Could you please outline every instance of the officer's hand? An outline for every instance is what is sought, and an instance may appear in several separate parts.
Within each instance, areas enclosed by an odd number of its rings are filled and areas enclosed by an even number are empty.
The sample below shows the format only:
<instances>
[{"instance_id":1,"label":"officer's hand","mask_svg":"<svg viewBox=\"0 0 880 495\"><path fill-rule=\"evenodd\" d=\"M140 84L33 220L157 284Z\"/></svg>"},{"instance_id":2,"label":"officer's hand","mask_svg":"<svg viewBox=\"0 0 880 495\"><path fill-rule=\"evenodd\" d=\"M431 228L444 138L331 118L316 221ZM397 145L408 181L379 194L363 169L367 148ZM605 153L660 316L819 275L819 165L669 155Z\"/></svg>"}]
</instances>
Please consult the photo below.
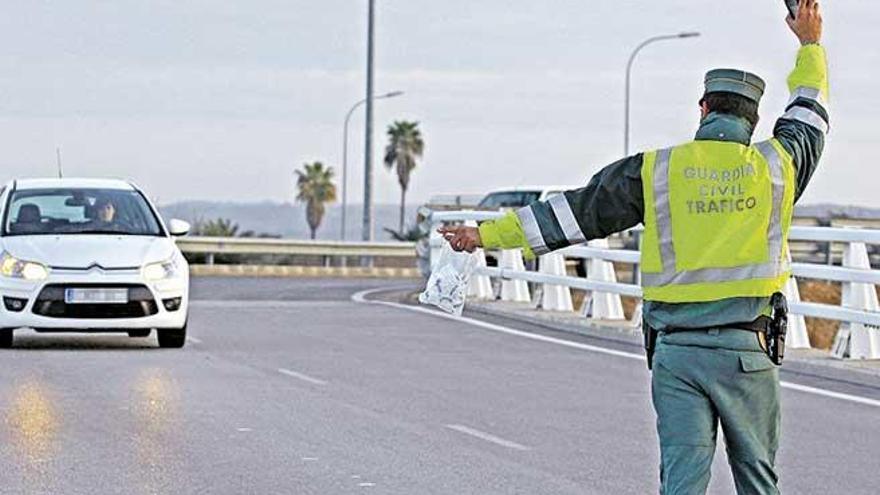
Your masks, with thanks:
<instances>
[{"instance_id":1,"label":"officer's hand","mask_svg":"<svg viewBox=\"0 0 880 495\"><path fill-rule=\"evenodd\" d=\"M786 17L786 21L801 43L803 45L820 42L822 35L822 23L823 23L818 0L800 0L796 18Z\"/></svg>"},{"instance_id":2,"label":"officer's hand","mask_svg":"<svg viewBox=\"0 0 880 495\"><path fill-rule=\"evenodd\" d=\"M449 243L451 247L456 251L462 251L473 252L478 248L482 247L482 244L479 229L475 227L459 226L454 227L442 227L437 230Z\"/></svg>"}]
</instances>

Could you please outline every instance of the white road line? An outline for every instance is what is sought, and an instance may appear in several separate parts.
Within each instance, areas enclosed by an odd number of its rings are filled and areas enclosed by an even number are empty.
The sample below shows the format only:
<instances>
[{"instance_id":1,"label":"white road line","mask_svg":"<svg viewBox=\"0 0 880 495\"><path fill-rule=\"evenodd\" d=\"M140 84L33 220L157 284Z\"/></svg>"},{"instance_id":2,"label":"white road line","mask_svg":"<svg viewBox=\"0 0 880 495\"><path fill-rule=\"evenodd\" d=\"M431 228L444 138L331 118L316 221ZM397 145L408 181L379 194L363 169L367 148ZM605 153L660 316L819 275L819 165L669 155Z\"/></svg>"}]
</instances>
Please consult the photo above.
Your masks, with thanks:
<instances>
[{"instance_id":1,"label":"white road line","mask_svg":"<svg viewBox=\"0 0 880 495\"><path fill-rule=\"evenodd\" d=\"M195 344L201 344L203 343L200 339L194 338L196 337L187 336L186 339L189 342Z\"/></svg>"},{"instance_id":2,"label":"white road line","mask_svg":"<svg viewBox=\"0 0 880 495\"><path fill-rule=\"evenodd\" d=\"M365 300L365 296L372 292L377 292L384 289L375 289L355 294L352 298L355 302L387 306L422 313L471 325L492 331L516 336L582 350L642 361L646 358L642 355L574 342L566 340L522 331L466 317L460 317L422 307L382 301Z\"/></svg>"},{"instance_id":3,"label":"white road line","mask_svg":"<svg viewBox=\"0 0 880 495\"><path fill-rule=\"evenodd\" d=\"M194 300L189 303L190 307L202 309L262 309L273 308L291 309L332 308L346 306L351 307L351 301L345 300L338 301L330 300L301 300L297 301L289 300Z\"/></svg>"},{"instance_id":4,"label":"white road line","mask_svg":"<svg viewBox=\"0 0 880 495\"><path fill-rule=\"evenodd\" d=\"M326 381L322 380L300 373L288 369L280 368L277 371L282 374L310 383L317 385L325 385L328 383Z\"/></svg>"},{"instance_id":5,"label":"white road line","mask_svg":"<svg viewBox=\"0 0 880 495\"><path fill-rule=\"evenodd\" d=\"M841 393L819 388L811 387L783 381L779 384L784 388L785 388L811 394L832 398L868 405L876 407L880 407L880 400L877 400L859 396Z\"/></svg>"},{"instance_id":6,"label":"white road line","mask_svg":"<svg viewBox=\"0 0 880 495\"><path fill-rule=\"evenodd\" d=\"M526 332L466 317L460 317L421 307L383 301L367 300L366 297L373 293L391 290L390 288L381 288L362 291L353 295L352 300L357 303L380 305L426 314L459 322L497 332L582 350L635 360L645 361L644 355L604 348ZM836 392L830 390L802 385L785 381L780 381L780 387L787 389L809 394L877 407L880 407L880 400L854 395Z\"/></svg>"},{"instance_id":7,"label":"white road line","mask_svg":"<svg viewBox=\"0 0 880 495\"><path fill-rule=\"evenodd\" d=\"M528 451L530 448L512 441L504 439L488 433L462 425L455 424L443 425L449 429L477 438L497 445L516 450L523 451Z\"/></svg>"}]
</instances>

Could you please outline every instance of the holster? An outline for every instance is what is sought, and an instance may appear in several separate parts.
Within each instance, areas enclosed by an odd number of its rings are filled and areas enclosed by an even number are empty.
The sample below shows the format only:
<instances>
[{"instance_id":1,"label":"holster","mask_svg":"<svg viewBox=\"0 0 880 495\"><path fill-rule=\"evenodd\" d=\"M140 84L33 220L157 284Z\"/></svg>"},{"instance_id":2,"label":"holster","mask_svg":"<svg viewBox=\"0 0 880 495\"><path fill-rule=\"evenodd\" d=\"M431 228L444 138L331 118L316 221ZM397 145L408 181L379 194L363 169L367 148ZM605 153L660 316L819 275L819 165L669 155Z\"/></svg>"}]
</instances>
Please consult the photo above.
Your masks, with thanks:
<instances>
[{"instance_id":1,"label":"holster","mask_svg":"<svg viewBox=\"0 0 880 495\"><path fill-rule=\"evenodd\" d=\"M787 333L788 313L788 307L786 297L781 293L776 293L771 297L772 319L766 334L767 338L768 354L771 360L777 365L781 365L784 359L785 349L785 342Z\"/></svg>"},{"instance_id":2,"label":"holster","mask_svg":"<svg viewBox=\"0 0 880 495\"><path fill-rule=\"evenodd\" d=\"M642 328L644 340L644 345L646 353L646 360L649 371L651 370L653 365L653 359L657 338L659 332L650 327L647 323L643 322Z\"/></svg>"}]
</instances>

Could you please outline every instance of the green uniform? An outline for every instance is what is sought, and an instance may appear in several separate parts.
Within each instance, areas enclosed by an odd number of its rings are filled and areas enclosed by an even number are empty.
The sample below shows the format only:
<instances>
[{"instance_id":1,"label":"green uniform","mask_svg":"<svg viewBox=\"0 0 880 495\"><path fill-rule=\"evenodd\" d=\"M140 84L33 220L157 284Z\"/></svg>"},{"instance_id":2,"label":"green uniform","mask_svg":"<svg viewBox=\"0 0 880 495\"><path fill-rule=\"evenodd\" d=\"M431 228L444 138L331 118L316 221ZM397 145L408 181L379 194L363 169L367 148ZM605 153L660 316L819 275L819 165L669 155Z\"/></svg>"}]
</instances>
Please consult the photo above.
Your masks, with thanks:
<instances>
[{"instance_id":1,"label":"green uniform","mask_svg":"<svg viewBox=\"0 0 880 495\"><path fill-rule=\"evenodd\" d=\"M661 447L661 492L665 494L703 493L708 482L718 423L723 427L738 493L777 493L775 461L779 430L778 374L761 349L755 333L736 329L705 329L750 321L768 312L769 295L749 290L742 295L732 294L727 297L676 301L646 299L643 309L644 323L661 332L655 353L652 385ZM547 201L535 203L495 221L482 224L479 229L485 248L523 248L527 258L622 231L644 223L652 205L646 206L644 167L655 158L648 152L622 159L598 172L584 188L568 191ZM796 67L788 81L793 95L784 114L774 126L773 146L788 167L792 204L802 195L822 155L829 123L827 73L824 48L809 44L799 50ZM748 121L729 114L713 113L704 118L695 140L750 145L753 129ZM663 332L670 329L701 329L682 333Z\"/></svg>"}]
</instances>

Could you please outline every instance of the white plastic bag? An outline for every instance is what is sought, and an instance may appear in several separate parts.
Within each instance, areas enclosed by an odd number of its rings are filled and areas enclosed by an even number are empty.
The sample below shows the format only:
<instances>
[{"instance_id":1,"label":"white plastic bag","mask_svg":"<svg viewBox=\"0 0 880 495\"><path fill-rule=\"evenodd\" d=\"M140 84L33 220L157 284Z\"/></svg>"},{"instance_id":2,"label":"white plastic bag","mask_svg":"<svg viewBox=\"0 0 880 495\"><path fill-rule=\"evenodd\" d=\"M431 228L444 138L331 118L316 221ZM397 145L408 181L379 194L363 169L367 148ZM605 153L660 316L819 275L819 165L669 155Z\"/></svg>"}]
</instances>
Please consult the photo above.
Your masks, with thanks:
<instances>
[{"instance_id":1,"label":"white plastic bag","mask_svg":"<svg viewBox=\"0 0 880 495\"><path fill-rule=\"evenodd\" d=\"M460 316L463 310L469 285L470 277L477 265L477 256L473 253L457 252L452 249L448 242L444 242L439 258L430 275L425 291L420 294L419 303L433 305L448 313Z\"/></svg>"}]
</instances>

